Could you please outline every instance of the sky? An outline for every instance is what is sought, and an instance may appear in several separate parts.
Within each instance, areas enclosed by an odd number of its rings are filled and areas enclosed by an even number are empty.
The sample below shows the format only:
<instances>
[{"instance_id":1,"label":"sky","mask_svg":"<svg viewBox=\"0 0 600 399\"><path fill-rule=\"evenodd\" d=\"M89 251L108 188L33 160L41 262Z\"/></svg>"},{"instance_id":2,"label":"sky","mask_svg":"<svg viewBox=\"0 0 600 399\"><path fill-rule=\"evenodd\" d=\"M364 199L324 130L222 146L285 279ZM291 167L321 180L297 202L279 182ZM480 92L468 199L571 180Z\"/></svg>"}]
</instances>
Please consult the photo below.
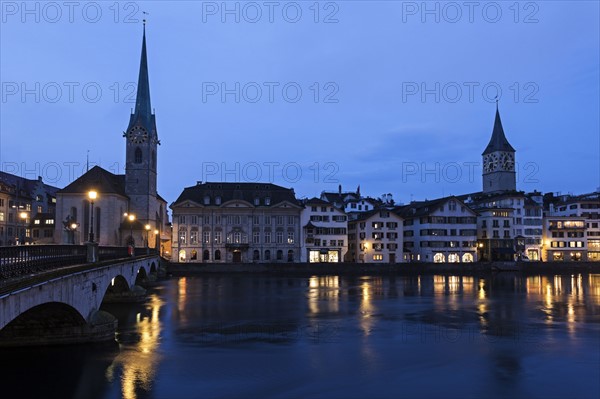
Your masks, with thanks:
<instances>
[{"instance_id":1,"label":"sky","mask_svg":"<svg viewBox=\"0 0 600 399\"><path fill-rule=\"evenodd\" d=\"M270 182L295 189L297 198L319 196L322 191L355 190L360 185L362 194L377 197L390 192L397 203L481 191L481 155L491 137L497 100L506 136L516 150L518 190L585 194L600 188L600 9L597 1L478 2L346 1L308 1L271 1L26 2L0 1L0 170L64 187L85 172L87 160L114 173L124 173L125 141L123 137L135 99L135 86L139 69L143 18L146 24L151 97L161 143L158 154L160 194L171 204L183 190L199 181Z\"/></svg>"}]
</instances>

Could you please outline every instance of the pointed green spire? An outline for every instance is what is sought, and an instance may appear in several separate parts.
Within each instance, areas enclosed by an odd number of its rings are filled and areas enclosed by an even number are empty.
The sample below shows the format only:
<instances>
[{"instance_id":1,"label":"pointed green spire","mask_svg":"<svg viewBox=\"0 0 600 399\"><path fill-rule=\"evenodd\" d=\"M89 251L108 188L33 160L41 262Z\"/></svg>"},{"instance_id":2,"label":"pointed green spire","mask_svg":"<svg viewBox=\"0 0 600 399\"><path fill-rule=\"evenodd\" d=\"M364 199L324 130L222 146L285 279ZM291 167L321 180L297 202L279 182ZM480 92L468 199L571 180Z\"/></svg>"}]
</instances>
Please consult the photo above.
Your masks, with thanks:
<instances>
[{"instance_id":1,"label":"pointed green spire","mask_svg":"<svg viewBox=\"0 0 600 399\"><path fill-rule=\"evenodd\" d=\"M151 113L150 91L149 84L148 67L146 45L145 22L144 23L142 48L139 74L137 92L135 112L138 116L149 117Z\"/></svg>"}]
</instances>

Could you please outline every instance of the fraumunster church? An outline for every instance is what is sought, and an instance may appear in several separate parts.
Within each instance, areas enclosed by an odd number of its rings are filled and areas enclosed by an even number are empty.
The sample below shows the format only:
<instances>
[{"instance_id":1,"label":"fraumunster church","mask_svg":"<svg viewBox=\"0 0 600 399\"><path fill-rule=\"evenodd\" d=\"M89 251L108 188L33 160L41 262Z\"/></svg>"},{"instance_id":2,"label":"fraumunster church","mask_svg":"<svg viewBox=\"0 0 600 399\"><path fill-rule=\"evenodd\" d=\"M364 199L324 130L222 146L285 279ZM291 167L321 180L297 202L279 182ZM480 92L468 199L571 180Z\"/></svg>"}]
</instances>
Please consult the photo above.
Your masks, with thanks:
<instances>
[{"instance_id":1,"label":"fraumunster church","mask_svg":"<svg viewBox=\"0 0 600 399\"><path fill-rule=\"evenodd\" d=\"M88 241L92 232L98 244L122 246L131 243L138 247L146 245L156 249L171 238L168 229L167 202L157 194L157 150L159 144L155 116L151 108L145 25L144 28L135 110L131 115L127 129L123 134L126 142L126 168L125 175L116 175L98 166L94 167L57 193L56 236L58 242L67 243L82 243ZM97 197L92 204L88 196L90 191L97 191ZM93 212L93 225L90 229L90 212Z\"/></svg>"}]
</instances>

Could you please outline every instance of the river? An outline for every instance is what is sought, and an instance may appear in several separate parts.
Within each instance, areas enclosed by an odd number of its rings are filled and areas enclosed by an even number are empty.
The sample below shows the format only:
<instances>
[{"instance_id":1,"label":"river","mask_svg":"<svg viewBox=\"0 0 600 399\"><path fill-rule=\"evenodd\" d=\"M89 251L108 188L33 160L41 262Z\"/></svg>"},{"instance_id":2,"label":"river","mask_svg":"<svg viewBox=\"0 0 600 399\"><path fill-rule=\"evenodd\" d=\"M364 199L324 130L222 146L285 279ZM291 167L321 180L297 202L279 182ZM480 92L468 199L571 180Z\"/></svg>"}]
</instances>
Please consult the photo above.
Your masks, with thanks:
<instances>
[{"instance_id":1,"label":"river","mask_svg":"<svg viewBox=\"0 0 600 399\"><path fill-rule=\"evenodd\" d=\"M230 275L178 277L159 282L149 293L146 303L104 306L120 320L115 345L22 349L2 352L1 380L4 397L43 398L397 398L600 398L600 274L525 277L507 274L484 278L460 276L292 277Z\"/></svg>"}]
</instances>

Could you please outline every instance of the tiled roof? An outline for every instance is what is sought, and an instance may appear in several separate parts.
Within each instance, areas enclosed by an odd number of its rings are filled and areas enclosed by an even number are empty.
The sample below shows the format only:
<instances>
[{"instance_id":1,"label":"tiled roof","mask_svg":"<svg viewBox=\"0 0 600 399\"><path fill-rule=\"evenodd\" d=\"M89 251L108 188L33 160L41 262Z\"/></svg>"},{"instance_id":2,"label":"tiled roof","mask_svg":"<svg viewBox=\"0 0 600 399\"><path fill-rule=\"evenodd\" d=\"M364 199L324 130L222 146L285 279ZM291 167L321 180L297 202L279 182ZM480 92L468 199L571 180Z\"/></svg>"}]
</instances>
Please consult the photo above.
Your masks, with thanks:
<instances>
[{"instance_id":1,"label":"tiled roof","mask_svg":"<svg viewBox=\"0 0 600 399\"><path fill-rule=\"evenodd\" d=\"M415 218L429 215L441 207L440 206L453 199L459 202L460 205L465 207L475 213L475 211L462 201L459 197L453 196L449 196L432 200L424 201L414 201L407 205L396 207L394 210L395 213L404 218Z\"/></svg>"},{"instance_id":2,"label":"tiled roof","mask_svg":"<svg viewBox=\"0 0 600 399\"><path fill-rule=\"evenodd\" d=\"M269 183L239 183L211 182L209 183L202 183L189 187L185 188L179 197L171 207L175 207L178 204L184 201L189 200L199 204L204 205L204 200L207 196L210 201L209 206L218 206L215 201L216 197L220 197L221 201L221 205L233 200L242 200L254 205L255 198L259 199L259 207L271 207L280 203L286 201L295 205L302 206L296 198L293 190ZM269 205L265 205L265 197L270 199Z\"/></svg>"},{"instance_id":3,"label":"tiled roof","mask_svg":"<svg viewBox=\"0 0 600 399\"><path fill-rule=\"evenodd\" d=\"M34 180L25 178L8 173L0 171L0 185L11 187L15 190L15 195L26 196L32 198L33 192L38 184L41 182L41 178ZM46 184L42 182L43 188L48 195L54 196L59 189L56 187ZM20 193L16 193L16 189L20 189Z\"/></svg>"},{"instance_id":4,"label":"tiled roof","mask_svg":"<svg viewBox=\"0 0 600 399\"><path fill-rule=\"evenodd\" d=\"M58 192L62 194L73 193L81 194L93 190L97 191L99 195L106 194L117 194L124 197L128 197L125 191L125 175L116 175L98 166L95 166L86 173Z\"/></svg>"}]
</instances>

